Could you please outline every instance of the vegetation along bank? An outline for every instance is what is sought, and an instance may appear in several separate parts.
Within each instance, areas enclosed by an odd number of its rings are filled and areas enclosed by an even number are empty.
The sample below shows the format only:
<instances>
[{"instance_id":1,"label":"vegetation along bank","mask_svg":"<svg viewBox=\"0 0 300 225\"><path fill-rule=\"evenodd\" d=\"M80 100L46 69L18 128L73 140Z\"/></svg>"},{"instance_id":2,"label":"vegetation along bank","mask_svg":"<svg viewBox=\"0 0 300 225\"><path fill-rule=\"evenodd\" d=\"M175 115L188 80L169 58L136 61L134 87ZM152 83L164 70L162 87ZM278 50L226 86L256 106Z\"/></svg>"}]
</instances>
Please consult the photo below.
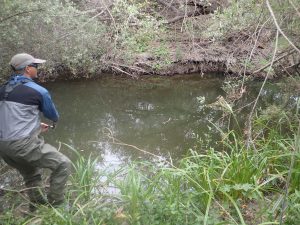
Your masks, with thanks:
<instances>
[{"instance_id":1,"label":"vegetation along bank","mask_svg":"<svg viewBox=\"0 0 300 225\"><path fill-rule=\"evenodd\" d=\"M10 1L2 0L0 12L0 50L1 77L8 73L6 69L10 56L22 51L48 59L48 64L44 71L43 79L65 78L70 79L81 77L99 76L104 72L111 72L136 77L142 74L156 74L165 75L182 74L196 72L204 74L208 72L219 72L236 76L251 75L257 77L265 77L272 63L272 69L269 76L278 76L295 74L299 68L299 17L298 0L289 1L277 0L241 0L237 1L229 0L191 0L161 1L125 0L111 1L81 0L25 1L18 0Z\"/></svg>"}]
</instances>

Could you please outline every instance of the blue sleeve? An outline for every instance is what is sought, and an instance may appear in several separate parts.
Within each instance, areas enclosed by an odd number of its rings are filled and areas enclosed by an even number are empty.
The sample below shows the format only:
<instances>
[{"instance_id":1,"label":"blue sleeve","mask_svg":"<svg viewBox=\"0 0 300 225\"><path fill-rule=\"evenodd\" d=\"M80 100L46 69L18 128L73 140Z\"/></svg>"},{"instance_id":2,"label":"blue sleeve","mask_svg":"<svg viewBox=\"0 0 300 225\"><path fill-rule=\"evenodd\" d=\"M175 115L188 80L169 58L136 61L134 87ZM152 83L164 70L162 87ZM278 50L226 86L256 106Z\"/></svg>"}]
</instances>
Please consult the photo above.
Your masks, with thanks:
<instances>
[{"instance_id":1,"label":"blue sleeve","mask_svg":"<svg viewBox=\"0 0 300 225\"><path fill-rule=\"evenodd\" d=\"M40 109L45 117L48 119L54 121L52 122L57 122L59 118L59 115L57 111L49 93L47 90L34 82L27 82L25 85L34 89L39 92L42 97L41 106L40 104Z\"/></svg>"},{"instance_id":2,"label":"blue sleeve","mask_svg":"<svg viewBox=\"0 0 300 225\"><path fill-rule=\"evenodd\" d=\"M48 91L42 94L43 100L41 109L43 113L44 116L49 119L53 121L53 122L57 122L59 118L59 115L52 100L50 95Z\"/></svg>"}]
</instances>

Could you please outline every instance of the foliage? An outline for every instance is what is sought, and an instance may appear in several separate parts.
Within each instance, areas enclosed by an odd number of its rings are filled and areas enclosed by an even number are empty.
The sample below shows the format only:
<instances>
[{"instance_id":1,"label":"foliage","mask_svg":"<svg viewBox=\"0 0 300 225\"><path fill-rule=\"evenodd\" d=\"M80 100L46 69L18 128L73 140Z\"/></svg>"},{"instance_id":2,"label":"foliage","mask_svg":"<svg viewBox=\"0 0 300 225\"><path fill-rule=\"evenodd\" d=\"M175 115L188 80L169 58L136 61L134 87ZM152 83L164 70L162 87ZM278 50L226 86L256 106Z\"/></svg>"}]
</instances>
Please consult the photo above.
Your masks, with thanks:
<instances>
[{"instance_id":1,"label":"foliage","mask_svg":"<svg viewBox=\"0 0 300 225\"><path fill-rule=\"evenodd\" d=\"M162 60L166 57L165 54L156 55L155 53L161 49L161 45L157 48L154 43L160 43L161 36L165 33L164 28L157 18L146 12L145 12L144 8L149 5L148 1L140 1L118 0L113 6L112 15L115 21L114 23L116 46L118 51L121 50L123 55L122 58L129 62L135 59L134 58L135 54L146 52L150 52L154 51L154 55L162 58Z\"/></svg>"},{"instance_id":2,"label":"foliage","mask_svg":"<svg viewBox=\"0 0 300 225\"><path fill-rule=\"evenodd\" d=\"M253 28L253 25L257 23L260 16L262 16L262 12L264 2L257 0L241 0L239 1L231 1L230 6L224 9L219 9L213 16L214 23L210 26L207 30L206 36L217 38L222 38L226 34L233 31L238 32L244 30L248 28Z\"/></svg>"},{"instance_id":3,"label":"foliage","mask_svg":"<svg viewBox=\"0 0 300 225\"><path fill-rule=\"evenodd\" d=\"M96 20L87 16L74 7L73 3L66 1L61 1L57 0L49 1L42 0L36 1L27 1L24 5L24 1L18 0L10 1L2 0L0 11L0 27L1 31L0 38L0 61L2 74L8 74L8 61L15 53L26 52L32 54L38 57L49 60L44 71L52 73L56 72L64 68L74 75L77 76L94 71L102 68L99 59L108 46L107 41L104 37L106 32L106 27Z\"/></svg>"},{"instance_id":4,"label":"foliage","mask_svg":"<svg viewBox=\"0 0 300 225\"><path fill-rule=\"evenodd\" d=\"M206 31L205 35L209 37L220 38L224 38L228 33L230 34L242 31L251 30L253 33L255 29L262 27L263 23L267 22L267 27L274 26L272 19L270 21L270 13L266 6L265 1L257 0L242 0L238 1L231 1L230 6L224 9L218 11L214 14L213 18L214 22ZM292 40L294 39L296 44L299 40L299 28L300 20L299 11L293 6L298 6L300 2L299 0L288 1L276 0L270 0L270 4L275 12L275 15L282 28ZM286 42L282 43L286 45Z\"/></svg>"}]
</instances>

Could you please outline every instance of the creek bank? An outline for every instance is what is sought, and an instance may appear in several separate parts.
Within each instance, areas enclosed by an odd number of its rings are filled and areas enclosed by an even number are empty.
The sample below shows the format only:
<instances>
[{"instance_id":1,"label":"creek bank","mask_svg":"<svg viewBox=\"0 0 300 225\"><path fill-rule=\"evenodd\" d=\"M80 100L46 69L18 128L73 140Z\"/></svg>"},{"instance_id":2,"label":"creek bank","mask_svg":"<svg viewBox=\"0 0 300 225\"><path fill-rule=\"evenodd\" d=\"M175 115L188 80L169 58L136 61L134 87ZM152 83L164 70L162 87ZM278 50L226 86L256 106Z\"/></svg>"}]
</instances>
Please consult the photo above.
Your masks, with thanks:
<instances>
[{"instance_id":1,"label":"creek bank","mask_svg":"<svg viewBox=\"0 0 300 225\"><path fill-rule=\"evenodd\" d=\"M168 44L170 53L168 62L161 61L159 57L155 57L149 53L143 53L135 55L135 60L133 64L124 66L122 62L111 67L109 72L122 73L135 77L139 75L155 75L170 76L178 74L185 74L198 73L203 76L209 73L221 73L227 76L239 77L245 75L260 79L266 77L270 62L266 62L265 58L272 58L273 54L272 49L273 32L263 31L264 34L259 37L257 37L249 31L244 32L234 33L222 40L199 40L192 45L194 46L186 45L185 41L174 42ZM276 53L272 72L269 78L288 76L299 73L296 66L294 61L297 56L292 49L285 49ZM179 57L176 50L181 49L181 54Z\"/></svg>"},{"instance_id":2,"label":"creek bank","mask_svg":"<svg viewBox=\"0 0 300 225\"><path fill-rule=\"evenodd\" d=\"M145 75L150 75L171 76L179 74L188 74L197 73L203 76L210 73L219 73L229 77L240 77L245 75L257 79L263 79L267 74L271 59L268 63L265 58L272 58L273 54L273 47L272 42L274 37L274 33L265 29L259 34L254 34L249 31L240 32L231 34L221 40L203 39L195 40L192 46L185 40L179 40L177 41L171 40L167 43L169 54L167 58L158 57L148 52L138 53L131 57L133 62L129 63L119 58L107 57L109 60L100 62L107 66L98 71L92 74L84 72L84 68L82 69L83 73L75 76L67 68L62 65L58 66L55 73L57 75L43 76L43 81L53 80L57 79L62 80L71 80L75 79L100 77L104 74L112 74L123 75L135 78ZM270 79L283 77L298 73L299 64L295 66L295 56L297 59L297 54L290 49L285 49L280 51L276 55L273 67L269 76ZM177 53L180 48L180 54Z\"/></svg>"}]
</instances>

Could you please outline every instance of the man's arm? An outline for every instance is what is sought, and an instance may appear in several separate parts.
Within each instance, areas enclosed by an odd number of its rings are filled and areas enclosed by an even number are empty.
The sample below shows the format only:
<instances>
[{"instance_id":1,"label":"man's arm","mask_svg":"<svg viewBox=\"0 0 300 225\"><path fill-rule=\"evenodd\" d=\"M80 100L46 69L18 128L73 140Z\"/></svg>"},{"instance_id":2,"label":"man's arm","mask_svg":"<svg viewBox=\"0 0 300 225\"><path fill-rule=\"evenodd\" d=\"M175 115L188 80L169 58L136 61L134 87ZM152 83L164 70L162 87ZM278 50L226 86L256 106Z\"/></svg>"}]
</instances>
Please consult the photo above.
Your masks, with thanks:
<instances>
[{"instance_id":1,"label":"man's arm","mask_svg":"<svg viewBox=\"0 0 300 225\"><path fill-rule=\"evenodd\" d=\"M44 93L43 94L43 100L41 109L43 113L44 116L48 119L54 122L57 122L59 118L59 115L54 104L48 91Z\"/></svg>"}]
</instances>

